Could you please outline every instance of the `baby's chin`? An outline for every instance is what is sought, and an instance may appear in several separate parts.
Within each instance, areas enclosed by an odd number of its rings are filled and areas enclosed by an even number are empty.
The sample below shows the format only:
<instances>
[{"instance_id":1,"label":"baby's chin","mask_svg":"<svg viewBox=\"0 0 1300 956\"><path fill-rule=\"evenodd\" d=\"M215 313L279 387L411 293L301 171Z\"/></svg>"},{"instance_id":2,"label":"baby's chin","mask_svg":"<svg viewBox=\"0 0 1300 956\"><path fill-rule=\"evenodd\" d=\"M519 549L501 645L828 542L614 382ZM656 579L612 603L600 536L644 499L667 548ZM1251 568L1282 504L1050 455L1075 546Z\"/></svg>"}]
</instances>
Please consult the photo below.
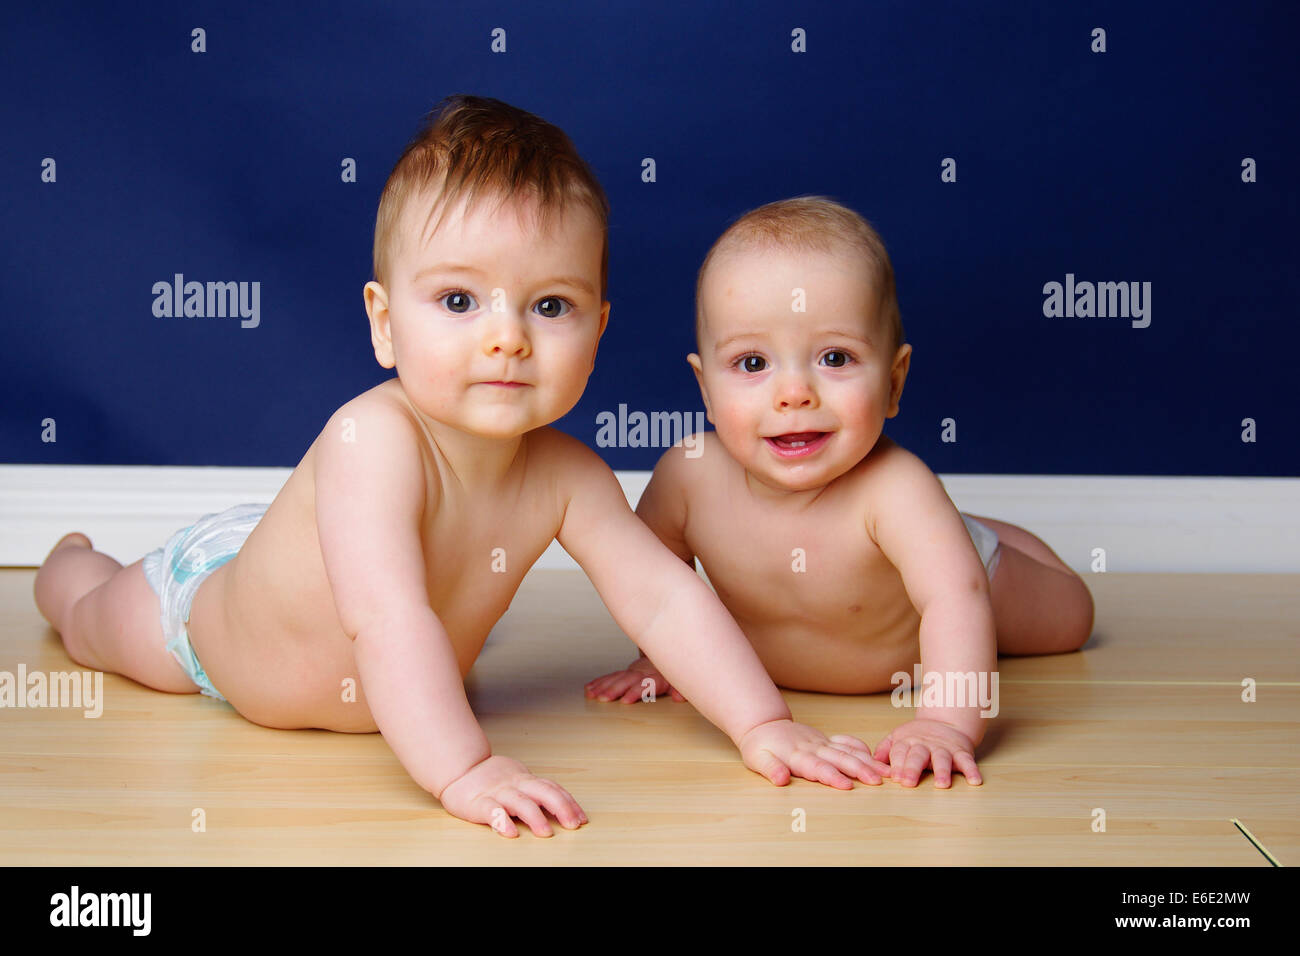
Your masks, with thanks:
<instances>
[{"instance_id":1,"label":"baby's chin","mask_svg":"<svg viewBox=\"0 0 1300 956\"><path fill-rule=\"evenodd\" d=\"M754 479L775 492L798 493L821 490L840 475L832 473L807 474L796 478L787 474L781 474L772 470L758 471L747 469Z\"/></svg>"},{"instance_id":2,"label":"baby's chin","mask_svg":"<svg viewBox=\"0 0 1300 956\"><path fill-rule=\"evenodd\" d=\"M850 470L851 466L838 469L825 463L810 466L796 467L784 466L779 462L750 462L746 469L753 479L774 491L790 493L800 493L819 490L825 487Z\"/></svg>"},{"instance_id":3,"label":"baby's chin","mask_svg":"<svg viewBox=\"0 0 1300 956\"><path fill-rule=\"evenodd\" d=\"M818 490L825 487L852 470L860 459L848 460L837 454L826 455L832 449L824 449L818 457L802 464L795 464L772 458L766 446L761 444L757 454L746 462L745 469L754 480L775 491L798 493Z\"/></svg>"},{"instance_id":4,"label":"baby's chin","mask_svg":"<svg viewBox=\"0 0 1300 956\"><path fill-rule=\"evenodd\" d=\"M815 492L826 487L834 479L825 479L819 476L814 479L799 481L782 480L771 472L755 471L751 468L746 468L750 477L769 490L785 494L797 494L803 492Z\"/></svg>"},{"instance_id":5,"label":"baby's chin","mask_svg":"<svg viewBox=\"0 0 1300 956\"><path fill-rule=\"evenodd\" d=\"M495 417L478 415L467 418L444 413L440 414L436 412L426 413L431 420L446 428L454 430L468 436L491 441L504 441L514 439L548 423L537 423L531 419L521 420L514 416Z\"/></svg>"}]
</instances>

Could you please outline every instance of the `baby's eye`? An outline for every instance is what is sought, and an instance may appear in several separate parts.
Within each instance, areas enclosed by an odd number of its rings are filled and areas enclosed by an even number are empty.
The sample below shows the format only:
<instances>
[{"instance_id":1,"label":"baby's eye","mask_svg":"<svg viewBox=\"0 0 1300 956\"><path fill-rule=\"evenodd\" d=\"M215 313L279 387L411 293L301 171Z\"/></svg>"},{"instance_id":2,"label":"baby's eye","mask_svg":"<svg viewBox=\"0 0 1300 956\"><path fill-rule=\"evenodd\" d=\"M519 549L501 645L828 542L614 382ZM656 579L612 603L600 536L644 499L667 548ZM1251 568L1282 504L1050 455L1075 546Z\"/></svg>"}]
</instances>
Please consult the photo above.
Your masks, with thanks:
<instances>
[{"instance_id":1,"label":"baby's eye","mask_svg":"<svg viewBox=\"0 0 1300 956\"><path fill-rule=\"evenodd\" d=\"M737 364L741 367L743 371L754 373L761 371L766 367L766 360L760 356L754 355L748 355L741 358Z\"/></svg>"},{"instance_id":2,"label":"baby's eye","mask_svg":"<svg viewBox=\"0 0 1300 956\"><path fill-rule=\"evenodd\" d=\"M561 297L551 296L543 299L538 302L537 307L539 313L548 318L559 318L571 311L573 307L571 303ZM557 311L563 307L566 311Z\"/></svg>"},{"instance_id":3,"label":"baby's eye","mask_svg":"<svg viewBox=\"0 0 1300 956\"><path fill-rule=\"evenodd\" d=\"M443 294L439 301L446 303L445 307L451 312L458 314L464 314L473 310L474 298L462 289Z\"/></svg>"},{"instance_id":4,"label":"baby's eye","mask_svg":"<svg viewBox=\"0 0 1300 956\"><path fill-rule=\"evenodd\" d=\"M832 350L823 355L823 362L830 367L839 368L847 364L851 361L851 357L848 353L838 350Z\"/></svg>"}]
</instances>

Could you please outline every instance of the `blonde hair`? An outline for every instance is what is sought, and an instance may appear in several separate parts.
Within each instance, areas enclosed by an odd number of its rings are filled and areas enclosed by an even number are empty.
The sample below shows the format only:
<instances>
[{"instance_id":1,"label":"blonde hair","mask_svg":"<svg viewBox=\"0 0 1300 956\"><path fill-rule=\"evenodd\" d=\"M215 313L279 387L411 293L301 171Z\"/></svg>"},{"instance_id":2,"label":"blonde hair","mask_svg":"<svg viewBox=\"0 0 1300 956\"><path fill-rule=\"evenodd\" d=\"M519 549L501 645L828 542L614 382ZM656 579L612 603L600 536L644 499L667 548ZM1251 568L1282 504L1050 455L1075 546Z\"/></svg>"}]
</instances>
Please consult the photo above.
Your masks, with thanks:
<instances>
[{"instance_id":1,"label":"blonde hair","mask_svg":"<svg viewBox=\"0 0 1300 956\"><path fill-rule=\"evenodd\" d=\"M878 311L891 342L890 353L905 342L897 298L893 268L883 240L869 222L852 210L824 196L801 196L766 204L743 214L726 229L709 250L698 273L696 292L696 330L697 348L704 321L701 294L706 274L717 256L739 251L792 251L857 254L869 272L870 279L879 292Z\"/></svg>"},{"instance_id":2,"label":"blonde hair","mask_svg":"<svg viewBox=\"0 0 1300 956\"><path fill-rule=\"evenodd\" d=\"M382 191L376 220L373 251L374 279L382 284L390 276L402 212L414 198L433 193L433 201L423 229L428 230L436 212L435 231L461 196L467 194L469 209L486 193L498 197L497 209L516 196L538 200L539 228L546 229L553 215L574 203L591 211L602 231L601 300L606 300L609 255L608 234L609 201L598 180L562 130L532 114L496 99L455 93L438 104L400 156Z\"/></svg>"}]
</instances>

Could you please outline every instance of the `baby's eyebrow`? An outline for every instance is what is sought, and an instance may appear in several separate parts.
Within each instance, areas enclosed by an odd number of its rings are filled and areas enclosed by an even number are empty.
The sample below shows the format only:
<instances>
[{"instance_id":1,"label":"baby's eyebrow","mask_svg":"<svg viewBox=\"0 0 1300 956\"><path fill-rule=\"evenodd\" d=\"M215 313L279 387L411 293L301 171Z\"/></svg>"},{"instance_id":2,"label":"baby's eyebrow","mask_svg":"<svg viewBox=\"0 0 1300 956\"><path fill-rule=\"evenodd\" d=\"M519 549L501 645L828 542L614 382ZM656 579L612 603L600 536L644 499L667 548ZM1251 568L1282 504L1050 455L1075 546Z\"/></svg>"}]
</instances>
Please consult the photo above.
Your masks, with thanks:
<instances>
[{"instance_id":1,"label":"baby's eyebrow","mask_svg":"<svg viewBox=\"0 0 1300 956\"><path fill-rule=\"evenodd\" d=\"M859 342L868 347L872 346L871 340L863 335L839 329L828 329L816 331L815 336L821 338L836 336L853 340ZM763 337L765 333L754 331L734 333L719 341L715 346L715 351L722 351L732 343L742 339Z\"/></svg>"},{"instance_id":2,"label":"baby's eyebrow","mask_svg":"<svg viewBox=\"0 0 1300 956\"><path fill-rule=\"evenodd\" d=\"M588 281L578 276L560 276L551 278L542 283L544 285L560 285L565 284L579 289L590 295L595 295L595 290Z\"/></svg>"},{"instance_id":3,"label":"baby's eyebrow","mask_svg":"<svg viewBox=\"0 0 1300 956\"><path fill-rule=\"evenodd\" d=\"M417 282L430 275L461 273L484 277L488 274L476 267L464 264L445 263L428 266L416 273L413 281ZM538 285L569 285L585 292L589 295L594 295L595 291L590 282L580 276L558 276L539 281Z\"/></svg>"},{"instance_id":4,"label":"baby's eyebrow","mask_svg":"<svg viewBox=\"0 0 1300 956\"><path fill-rule=\"evenodd\" d=\"M476 275L481 277L487 274L482 270L470 265L451 263L442 263L428 266L416 273L413 281L418 281L430 275L442 273L462 273Z\"/></svg>"},{"instance_id":5,"label":"baby's eyebrow","mask_svg":"<svg viewBox=\"0 0 1300 956\"><path fill-rule=\"evenodd\" d=\"M715 345L714 351L722 351L732 343L738 340L749 338L761 338L763 333L750 331L732 334L723 339L718 341Z\"/></svg>"},{"instance_id":6,"label":"baby's eyebrow","mask_svg":"<svg viewBox=\"0 0 1300 956\"><path fill-rule=\"evenodd\" d=\"M863 335L856 333L838 329L822 330L817 335L824 337L837 336L854 340L868 346L871 346L871 340Z\"/></svg>"}]
</instances>

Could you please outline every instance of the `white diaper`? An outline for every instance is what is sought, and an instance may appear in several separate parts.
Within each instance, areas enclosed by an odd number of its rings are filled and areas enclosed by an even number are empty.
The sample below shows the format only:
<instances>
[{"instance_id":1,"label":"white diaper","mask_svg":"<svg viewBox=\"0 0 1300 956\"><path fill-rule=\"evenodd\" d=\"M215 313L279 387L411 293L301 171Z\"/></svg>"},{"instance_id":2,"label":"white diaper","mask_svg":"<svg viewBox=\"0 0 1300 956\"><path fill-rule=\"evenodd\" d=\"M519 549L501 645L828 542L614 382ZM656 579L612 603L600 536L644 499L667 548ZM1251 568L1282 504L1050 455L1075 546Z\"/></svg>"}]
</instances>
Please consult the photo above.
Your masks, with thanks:
<instances>
[{"instance_id":1,"label":"white diaper","mask_svg":"<svg viewBox=\"0 0 1300 956\"><path fill-rule=\"evenodd\" d=\"M168 650L205 695L224 700L224 696L215 688L195 654L187 629L193 600L202 582L214 571L235 556L268 507L264 504L247 504L233 507L223 512L205 515L192 525L174 533L164 546L146 555L143 561L143 573L159 599L162 628Z\"/></svg>"},{"instance_id":2,"label":"white diaper","mask_svg":"<svg viewBox=\"0 0 1300 956\"><path fill-rule=\"evenodd\" d=\"M961 512L961 517L985 567L988 578L992 581L1000 556L1000 545L997 533L991 528Z\"/></svg>"}]
</instances>

